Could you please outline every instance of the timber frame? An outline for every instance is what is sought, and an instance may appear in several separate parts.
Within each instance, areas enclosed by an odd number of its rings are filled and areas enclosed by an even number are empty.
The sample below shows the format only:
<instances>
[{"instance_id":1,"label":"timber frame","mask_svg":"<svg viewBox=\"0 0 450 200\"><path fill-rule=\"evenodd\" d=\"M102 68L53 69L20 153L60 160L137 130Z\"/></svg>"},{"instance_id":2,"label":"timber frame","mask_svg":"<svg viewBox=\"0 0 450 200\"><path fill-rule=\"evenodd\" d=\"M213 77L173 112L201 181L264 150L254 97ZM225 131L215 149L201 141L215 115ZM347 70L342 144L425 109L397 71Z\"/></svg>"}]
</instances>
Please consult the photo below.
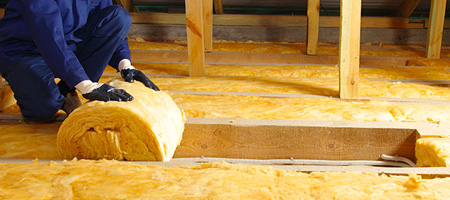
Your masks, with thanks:
<instances>
[{"instance_id":1,"label":"timber frame","mask_svg":"<svg viewBox=\"0 0 450 200\"><path fill-rule=\"evenodd\" d=\"M215 25L231 24L236 25L260 25L260 26L276 24L280 26L307 26L307 55L317 55L317 49L319 27L340 27L340 51L339 55L340 79L340 97L343 99L358 99L358 87L360 31L361 27L415 28L423 27L429 21L420 21L424 23L411 23L408 18L420 2L420 0L404 0L395 13L393 18L367 17L361 17L361 0L341 0L341 14L340 18L334 17L319 17L320 4L320 0L308 0L307 12L307 16L296 17L292 16L260 16L238 15L223 15L223 6L221 0L185 0L186 6L186 20L183 20L183 14L153 14L133 13L133 23L160 23L183 24L187 24L187 37L189 49L189 59L191 76L204 76L204 72L205 58L201 54L212 51L212 26ZM428 31L426 57L429 58L439 58L441 46L443 28L444 28L446 1L436 0L432 0L431 5ZM120 0L121 4L125 6L132 5L131 0ZM216 14L213 19L213 3ZM194 17L199 14L202 16Z\"/></svg>"}]
</instances>

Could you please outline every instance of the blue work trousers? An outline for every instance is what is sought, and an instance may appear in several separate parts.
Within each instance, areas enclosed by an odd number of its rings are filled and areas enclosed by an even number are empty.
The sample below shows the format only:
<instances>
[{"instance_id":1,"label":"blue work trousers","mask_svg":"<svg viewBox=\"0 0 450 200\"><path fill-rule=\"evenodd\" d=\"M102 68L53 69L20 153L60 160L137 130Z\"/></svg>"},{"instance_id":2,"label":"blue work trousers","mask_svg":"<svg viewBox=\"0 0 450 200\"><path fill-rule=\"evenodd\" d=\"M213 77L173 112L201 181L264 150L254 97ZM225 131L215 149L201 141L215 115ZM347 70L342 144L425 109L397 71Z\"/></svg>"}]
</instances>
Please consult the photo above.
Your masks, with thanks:
<instances>
[{"instance_id":1,"label":"blue work trousers","mask_svg":"<svg viewBox=\"0 0 450 200\"><path fill-rule=\"evenodd\" d=\"M55 76L42 57L38 54L20 54L15 58L11 65L6 68L2 75L9 83L25 120L39 122L47 122L51 121L56 113L61 107L67 93L74 90L74 88L69 88L62 80L56 85ZM74 35L83 40L76 45L78 49L74 52L89 78L94 82L98 81L116 49L126 37L131 25L131 16L126 10L121 7L116 5L112 5L91 14L85 26L76 32Z\"/></svg>"}]
</instances>

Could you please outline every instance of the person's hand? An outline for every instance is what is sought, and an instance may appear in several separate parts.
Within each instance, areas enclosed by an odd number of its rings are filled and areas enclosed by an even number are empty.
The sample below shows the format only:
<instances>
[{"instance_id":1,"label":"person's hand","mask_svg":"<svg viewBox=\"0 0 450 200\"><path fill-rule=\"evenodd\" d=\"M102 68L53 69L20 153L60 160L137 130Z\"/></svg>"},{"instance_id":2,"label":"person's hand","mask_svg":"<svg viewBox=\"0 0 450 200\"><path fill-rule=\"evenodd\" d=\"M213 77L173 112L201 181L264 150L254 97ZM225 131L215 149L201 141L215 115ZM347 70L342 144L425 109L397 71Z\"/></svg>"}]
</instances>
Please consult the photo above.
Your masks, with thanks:
<instances>
[{"instance_id":1,"label":"person's hand","mask_svg":"<svg viewBox=\"0 0 450 200\"><path fill-rule=\"evenodd\" d=\"M156 91L157 91L161 90L150 80L146 77L144 73L136 69L124 69L120 71L121 75L125 80L126 81L131 83L135 80L142 82L145 86L152 89Z\"/></svg>"},{"instance_id":2,"label":"person's hand","mask_svg":"<svg viewBox=\"0 0 450 200\"><path fill-rule=\"evenodd\" d=\"M107 84L100 84L89 80L85 80L76 85L75 88L79 90L82 94L83 97L90 100L109 101L129 101L133 100L133 97L123 89L117 89Z\"/></svg>"},{"instance_id":3,"label":"person's hand","mask_svg":"<svg viewBox=\"0 0 450 200\"><path fill-rule=\"evenodd\" d=\"M124 59L119 62L118 69L118 71L120 71L121 76L126 80L124 81L132 83L135 80L142 82L145 86L152 89L156 91L160 90L155 84L146 77L144 73L139 70L135 69L131 64L131 61L127 59Z\"/></svg>"}]
</instances>

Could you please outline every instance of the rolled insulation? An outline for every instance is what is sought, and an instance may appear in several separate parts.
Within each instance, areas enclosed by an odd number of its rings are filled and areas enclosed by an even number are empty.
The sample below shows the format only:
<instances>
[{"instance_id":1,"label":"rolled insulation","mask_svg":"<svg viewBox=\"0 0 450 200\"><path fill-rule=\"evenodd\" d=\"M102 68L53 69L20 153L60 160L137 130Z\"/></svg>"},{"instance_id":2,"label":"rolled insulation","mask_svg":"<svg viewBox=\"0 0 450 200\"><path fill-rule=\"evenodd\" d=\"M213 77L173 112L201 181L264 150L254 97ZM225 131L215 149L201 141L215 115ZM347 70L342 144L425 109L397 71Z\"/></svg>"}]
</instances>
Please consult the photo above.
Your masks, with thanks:
<instances>
[{"instance_id":1,"label":"rolled insulation","mask_svg":"<svg viewBox=\"0 0 450 200\"><path fill-rule=\"evenodd\" d=\"M60 157L68 159L74 158L93 159L137 160L148 161L152 160L167 161L171 159L174 153L176 148L181 142L185 119L184 112L177 106L168 93L161 91L155 91L148 88L139 83L128 83L118 79L114 79L106 83L117 88L124 89L134 97L134 100L127 102L111 102L92 101L86 103L72 112L62 124L57 135L57 149Z\"/></svg>"}]
</instances>

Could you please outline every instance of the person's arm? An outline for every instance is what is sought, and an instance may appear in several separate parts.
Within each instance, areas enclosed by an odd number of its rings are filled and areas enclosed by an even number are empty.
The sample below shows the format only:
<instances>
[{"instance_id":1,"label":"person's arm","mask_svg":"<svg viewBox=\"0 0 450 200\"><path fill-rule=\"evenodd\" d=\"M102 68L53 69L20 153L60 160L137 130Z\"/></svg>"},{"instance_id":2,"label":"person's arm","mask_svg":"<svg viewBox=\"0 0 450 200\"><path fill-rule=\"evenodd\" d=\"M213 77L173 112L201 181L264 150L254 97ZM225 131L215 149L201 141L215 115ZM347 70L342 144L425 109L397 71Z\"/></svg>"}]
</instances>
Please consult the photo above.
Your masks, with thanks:
<instances>
[{"instance_id":1,"label":"person's arm","mask_svg":"<svg viewBox=\"0 0 450 200\"><path fill-rule=\"evenodd\" d=\"M26 27L30 34L39 52L49 67L56 76L65 81L70 88L74 87L80 91L85 98L92 100L111 101L129 101L134 98L123 90L120 90L106 84L99 84L91 81L85 72L77 57L68 46L65 39L62 20L60 10L55 0L18 0L22 7L23 13L22 12Z\"/></svg>"},{"instance_id":2,"label":"person's arm","mask_svg":"<svg viewBox=\"0 0 450 200\"><path fill-rule=\"evenodd\" d=\"M82 81L89 79L80 63L75 55L66 43L60 11L56 1L52 0L19 0L19 2L22 7L25 24L39 52L50 68L55 75L66 82L69 87L72 88Z\"/></svg>"}]
</instances>

